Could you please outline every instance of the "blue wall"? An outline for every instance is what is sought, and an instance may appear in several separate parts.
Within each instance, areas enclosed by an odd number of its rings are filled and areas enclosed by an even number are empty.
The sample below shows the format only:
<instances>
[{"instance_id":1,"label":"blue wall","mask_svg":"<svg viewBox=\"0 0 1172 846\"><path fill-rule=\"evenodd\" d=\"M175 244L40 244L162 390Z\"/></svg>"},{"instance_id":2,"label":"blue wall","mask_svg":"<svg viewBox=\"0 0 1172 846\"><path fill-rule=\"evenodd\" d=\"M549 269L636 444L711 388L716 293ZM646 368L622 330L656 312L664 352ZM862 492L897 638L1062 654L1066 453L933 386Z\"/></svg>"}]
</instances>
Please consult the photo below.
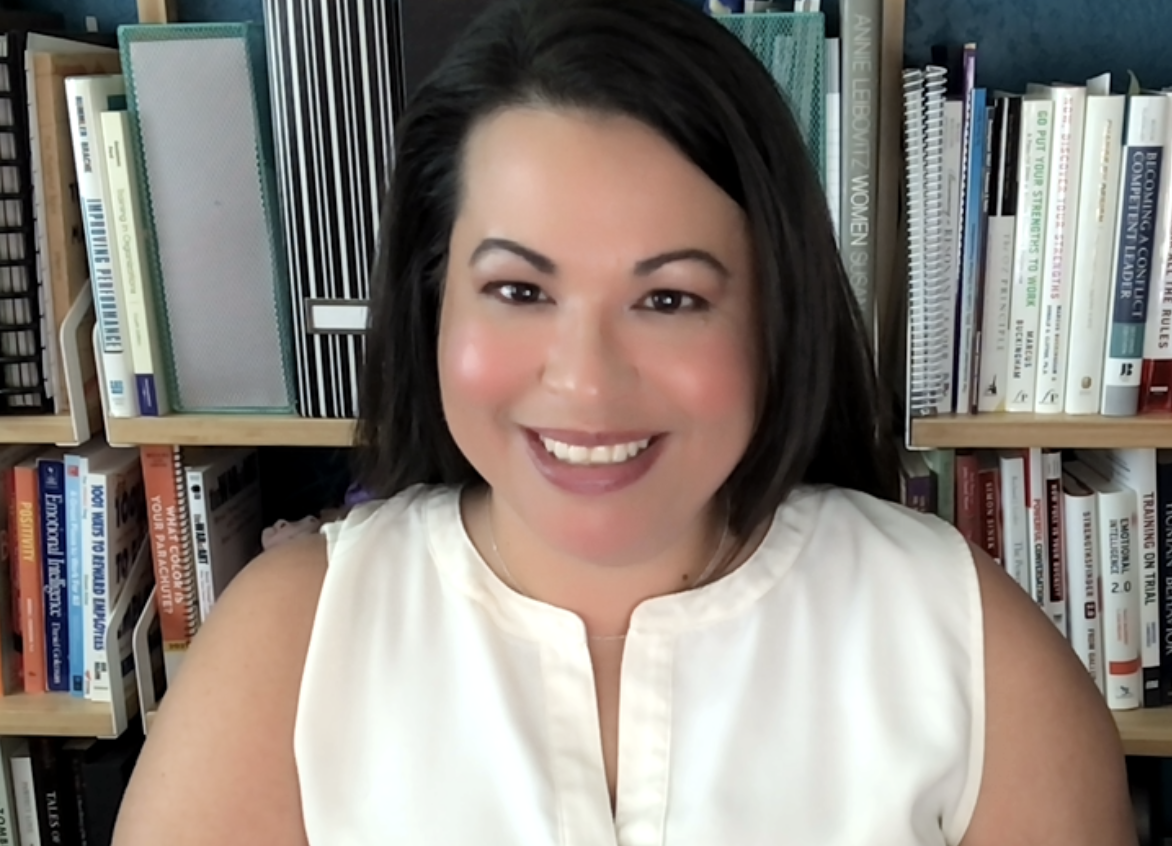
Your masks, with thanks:
<instances>
[{"instance_id":1,"label":"blue wall","mask_svg":"<svg viewBox=\"0 0 1172 846\"><path fill-rule=\"evenodd\" d=\"M982 85L1018 91L1029 81L1080 81L1109 69L1117 76L1117 87L1124 84L1127 70L1135 70L1146 87L1172 86L1172 47L1168 46L1172 25L1172 0L1132 0L1112 2L1101 0L907 0L906 42L909 62L925 64L931 43L977 41L979 48L979 77ZM25 0L26 7L64 12L74 26L80 26L85 14L97 16L101 30L136 20L136 0ZM177 0L181 19L191 21L262 19L262 0ZM338 2L368 2L372 0L334 0Z\"/></svg>"}]
</instances>

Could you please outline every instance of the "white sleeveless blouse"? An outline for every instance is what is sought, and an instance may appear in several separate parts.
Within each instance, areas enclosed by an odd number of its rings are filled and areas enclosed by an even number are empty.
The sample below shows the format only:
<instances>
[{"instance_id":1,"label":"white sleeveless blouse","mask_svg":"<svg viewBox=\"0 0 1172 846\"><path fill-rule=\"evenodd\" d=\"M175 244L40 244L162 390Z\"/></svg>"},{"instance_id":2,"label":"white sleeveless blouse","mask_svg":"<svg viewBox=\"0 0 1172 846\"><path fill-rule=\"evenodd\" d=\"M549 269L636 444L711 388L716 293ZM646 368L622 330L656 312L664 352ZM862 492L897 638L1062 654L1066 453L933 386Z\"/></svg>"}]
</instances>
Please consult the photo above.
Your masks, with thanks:
<instances>
[{"instance_id":1,"label":"white sleeveless blouse","mask_svg":"<svg viewBox=\"0 0 1172 846\"><path fill-rule=\"evenodd\" d=\"M329 561L304 670L294 740L305 826L310 846L927 846L959 843L970 821L980 784L984 741L983 632L976 572L966 543L943 522L858 493L834 489L802 489L779 510L761 546L743 566L714 584L645 602L633 614L622 663L616 807L613 815L605 779L592 670L583 625L575 614L520 596L500 581L479 556L464 530L455 489L416 487L388 501L358 507L344 522L327 526Z\"/></svg>"}]
</instances>

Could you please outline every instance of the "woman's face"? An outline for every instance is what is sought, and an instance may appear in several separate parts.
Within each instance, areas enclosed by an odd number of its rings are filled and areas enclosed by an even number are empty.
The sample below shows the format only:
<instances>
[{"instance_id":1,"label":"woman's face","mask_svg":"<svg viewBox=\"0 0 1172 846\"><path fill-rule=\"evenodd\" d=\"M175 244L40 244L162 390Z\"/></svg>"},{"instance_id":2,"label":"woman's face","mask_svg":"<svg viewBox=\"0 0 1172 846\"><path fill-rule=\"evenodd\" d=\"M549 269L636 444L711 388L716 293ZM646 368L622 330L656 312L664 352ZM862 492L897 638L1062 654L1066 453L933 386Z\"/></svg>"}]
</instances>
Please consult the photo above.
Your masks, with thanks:
<instances>
[{"instance_id":1,"label":"woman's face","mask_svg":"<svg viewBox=\"0 0 1172 846\"><path fill-rule=\"evenodd\" d=\"M752 435L756 397L754 282L746 219L737 205L661 136L633 119L539 108L515 108L483 121L468 138L463 165L461 201L451 238L439 337L439 374L446 421L458 446L504 504L548 545L575 557L619 563L662 550L691 526L738 463Z\"/></svg>"}]
</instances>

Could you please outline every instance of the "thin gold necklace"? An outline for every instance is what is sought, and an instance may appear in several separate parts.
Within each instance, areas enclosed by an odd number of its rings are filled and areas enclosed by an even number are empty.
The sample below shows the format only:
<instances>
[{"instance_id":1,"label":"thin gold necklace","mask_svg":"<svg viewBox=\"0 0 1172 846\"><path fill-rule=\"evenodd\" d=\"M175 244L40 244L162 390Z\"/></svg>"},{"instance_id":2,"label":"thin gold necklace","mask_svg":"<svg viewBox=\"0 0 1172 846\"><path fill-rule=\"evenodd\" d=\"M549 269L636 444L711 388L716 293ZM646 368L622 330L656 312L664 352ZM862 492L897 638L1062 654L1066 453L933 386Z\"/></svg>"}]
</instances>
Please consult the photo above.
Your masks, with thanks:
<instances>
[{"instance_id":1,"label":"thin gold necklace","mask_svg":"<svg viewBox=\"0 0 1172 846\"><path fill-rule=\"evenodd\" d=\"M488 525L491 547L495 560L509 585L518 593L529 598L534 598L522 588L510 570L499 550L495 536L494 522L492 518L492 503L490 497L489 506ZM710 578L716 570L728 534L728 521L724 520L722 533L710 560L695 582L692 587L697 588L705 584L706 580ZM586 635L590 641L614 641L623 640L627 637L626 633L617 635Z\"/></svg>"}]
</instances>

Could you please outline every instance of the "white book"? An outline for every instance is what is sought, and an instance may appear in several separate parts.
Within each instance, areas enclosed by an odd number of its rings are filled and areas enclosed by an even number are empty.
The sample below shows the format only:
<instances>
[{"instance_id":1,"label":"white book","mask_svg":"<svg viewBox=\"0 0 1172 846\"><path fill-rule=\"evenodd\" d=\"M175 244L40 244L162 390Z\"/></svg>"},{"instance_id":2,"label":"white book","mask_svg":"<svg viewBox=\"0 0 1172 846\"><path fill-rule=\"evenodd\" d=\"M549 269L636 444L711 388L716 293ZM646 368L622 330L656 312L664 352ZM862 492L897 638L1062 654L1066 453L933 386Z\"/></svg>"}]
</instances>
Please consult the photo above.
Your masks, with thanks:
<instances>
[{"instance_id":1,"label":"white book","mask_svg":"<svg viewBox=\"0 0 1172 846\"><path fill-rule=\"evenodd\" d=\"M1054 105L1049 99L1026 96L1022 102L1021 143L1019 154L1019 187L1015 237L1016 260L1012 290L1009 364L1007 378L1006 411L1034 411L1036 384L1041 287L1044 281L1045 249L1047 234L1047 210L1053 131Z\"/></svg>"},{"instance_id":2,"label":"white book","mask_svg":"<svg viewBox=\"0 0 1172 846\"><path fill-rule=\"evenodd\" d=\"M186 491L196 559L195 573L201 623L206 619L216 601L228 584L261 550L260 538L263 528L260 493L258 456L253 448L185 450Z\"/></svg>"},{"instance_id":3,"label":"white book","mask_svg":"<svg viewBox=\"0 0 1172 846\"><path fill-rule=\"evenodd\" d=\"M1054 101L1054 118L1046 218L1046 239L1043 282L1040 298L1040 317L1034 411L1041 413L1059 413L1063 411L1070 318L1069 304L1073 274L1078 201L1080 186L1086 92L1083 86L1054 85L1050 86L1030 86L1029 90Z\"/></svg>"},{"instance_id":4,"label":"white book","mask_svg":"<svg viewBox=\"0 0 1172 846\"><path fill-rule=\"evenodd\" d=\"M1112 285L1114 249L1120 182L1120 169L1126 101L1125 96L1110 94L1110 76L1106 75L1087 82L1086 113L1073 278L1070 301L1070 325L1064 407L1065 413L1075 415L1097 414L1100 406L1103 359L1106 340L1108 303Z\"/></svg>"},{"instance_id":5,"label":"white book","mask_svg":"<svg viewBox=\"0 0 1172 846\"><path fill-rule=\"evenodd\" d=\"M1063 482L1065 561L1069 603L1068 626L1068 640L1101 693L1106 693L1101 648L1100 572L1098 534L1098 517L1094 492L1073 476L1065 473Z\"/></svg>"},{"instance_id":6,"label":"white book","mask_svg":"<svg viewBox=\"0 0 1172 846\"><path fill-rule=\"evenodd\" d=\"M1002 563L1005 570L1029 595L1033 595L1033 577L1032 556L1029 539L1025 458L1020 451L1002 451L998 453L1001 487L1000 504Z\"/></svg>"},{"instance_id":7,"label":"white book","mask_svg":"<svg viewBox=\"0 0 1172 846\"><path fill-rule=\"evenodd\" d=\"M957 329L956 317L960 292L961 257L960 253L962 208L965 180L963 169L964 135L964 104L962 100L948 99L944 105L942 176L943 199L939 235L939 246L944 255L940 267L945 279L944 288L949 318L939 339L949 355L942 371L945 382L938 411L945 414L952 413L955 407L957 386L953 379Z\"/></svg>"},{"instance_id":8,"label":"white book","mask_svg":"<svg viewBox=\"0 0 1172 846\"><path fill-rule=\"evenodd\" d=\"M1166 135L1167 99L1162 95L1131 94L1128 98L1112 290L1109 300L1107 339L1100 413L1109 416L1133 416L1138 412L1149 288L1152 277L1156 231L1156 219Z\"/></svg>"},{"instance_id":9,"label":"white book","mask_svg":"<svg viewBox=\"0 0 1172 846\"><path fill-rule=\"evenodd\" d=\"M1139 587L1133 565L1133 547L1136 529L1136 495L1131 489L1108 480L1081 461L1071 461L1066 464L1067 472L1096 492L1102 589L1102 621L1106 695L1108 707L1115 711L1141 707L1143 678L1139 638Z\"/></svg>"},{"instance_id":10,"label":"white book","mask_svg":"<svg viewBox=\"0 0 1172 846\"><path fill-rule=\"evenodd\" d=\"M131 574L131 567L140 549L146 547L146 514L141 460L139 450L102 446L88 458L88 471L83 482L83 499L85 506L83 534L86 540L82 556L82 596L85 643L85 695L89 700L108 702L115 696L117 680L108 660L109 631L113 610L122 597Z\"/></svg>"},{"instance_id":11,"label":"white book","mask_svg":"<svg viewBox=\"0 0 1172 846\"><path fill-rule=\"evenodd\" d=\"M130 347L139 411L144 416L163 416L170 412L158 327L155 315L147 249L150 228L144 225L140 208L138 180L133 161L130 118L126 111L110 111L101 114L109 192L108 216L115 245L119 270L118 282L128 325L127 339Z\"/></svg>"},{"instance_id":12,"label":"white book","mask_svg":"<svg viewBox=\"0 0 1172 846\"><path fill-rule=\"evenodd\" d=\"M1134 492L1136 499L1136 521L1132 535L1132 569L1138 579L1137 594L1139 598L1139 639L1143 669L1144 705L1159 705L1161 669L1159 555L1160 533L1158 502L1156 450L1151 448L1134 449L1078 450L1077 457L1105 478Z\"/></svg>"},{"instance_id":13,"label":"white book","mask_svg":"<svg viewBox=\"0 0 1172 846\"><path fill-rule=\"evenodd\" d=\"M989 178L985 268L977 408L978 412L1000 412L1006 410L1006 376L1010 354L1010 321L1015 253L1018 154L1020 145L1021 99L1001 94L995 99L991 156L992 168Z\"/></svg>"},{"instance_id":14,"label":"white book","mask_svg":"<svg viewBox=\"0 0 1172 846\"><path fill-rule=\"evenodd\" d=\"M27 742L22 739L12 745L12 752L9 760L11 772L18 833L21 846L40 846L41 839L31 756Z\"/></svg>"},{"instance_id":15,"label":"white book","mask_svg":"<svg viewBox=\"0 0 1172 846\"><path fill-rule=\"evenodd\" d=\"M82 207L104 378L103 389L109 414L115 417L133 417L138 415L138 405L134 385L134 374L128 342L125 307L117 280L119 272L117 254L111 239L111 226L102 129L100 114L125 101L125 87L122 75L68 77L65 82L70 109L70 120L77 174L79 199Z\"/></svg>"}]
</instances>

